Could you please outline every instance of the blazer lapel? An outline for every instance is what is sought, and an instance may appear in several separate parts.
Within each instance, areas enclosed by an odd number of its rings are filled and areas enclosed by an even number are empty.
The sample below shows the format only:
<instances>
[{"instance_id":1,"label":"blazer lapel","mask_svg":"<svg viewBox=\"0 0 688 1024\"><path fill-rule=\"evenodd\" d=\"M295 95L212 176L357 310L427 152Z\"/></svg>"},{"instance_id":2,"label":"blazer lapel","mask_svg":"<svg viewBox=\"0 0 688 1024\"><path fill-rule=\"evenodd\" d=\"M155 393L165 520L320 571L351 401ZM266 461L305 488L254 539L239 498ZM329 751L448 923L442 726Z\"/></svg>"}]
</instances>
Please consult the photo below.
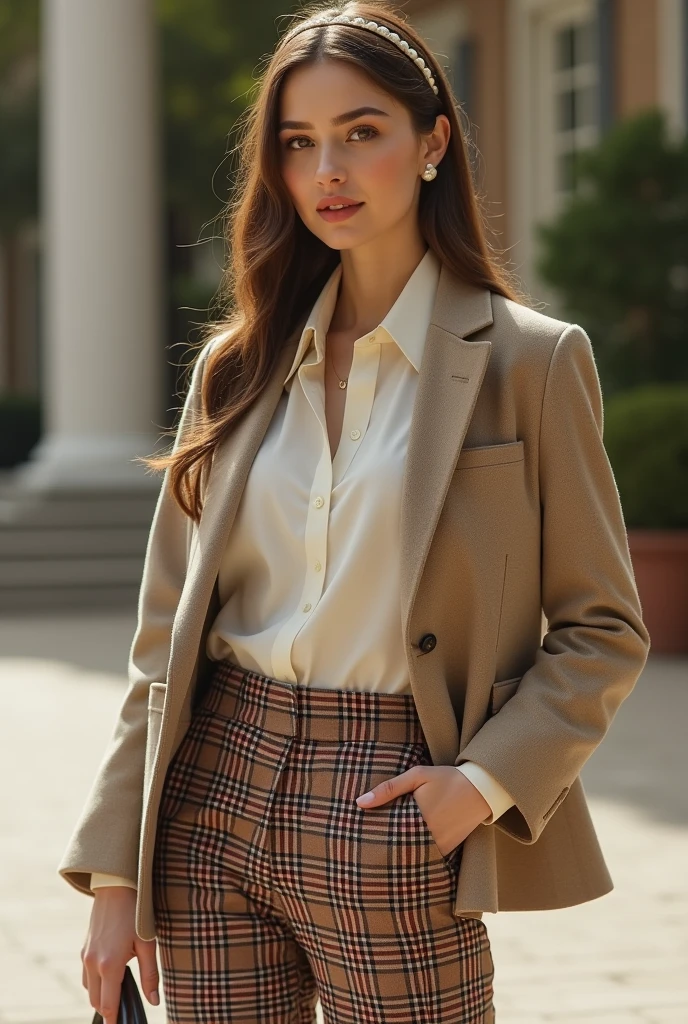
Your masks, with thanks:
<instances>
[{"instance_id":1,"label":"blazer lapel","mask_svg":"<svg viewBox=\"0 0 688 1024\"><path fill-rule=\"evenodd\" d=\"M456 466L491 352L491 342L487 339L466 341L465 336L493 323L492 305L489 290L465 284L443 263L436 298L424 348L409 434L408 448L402 487L400 518L400 579L402 624L405 643L409 642L409 625L415 597L451 478Z\"/></svg>"}]
</instances>

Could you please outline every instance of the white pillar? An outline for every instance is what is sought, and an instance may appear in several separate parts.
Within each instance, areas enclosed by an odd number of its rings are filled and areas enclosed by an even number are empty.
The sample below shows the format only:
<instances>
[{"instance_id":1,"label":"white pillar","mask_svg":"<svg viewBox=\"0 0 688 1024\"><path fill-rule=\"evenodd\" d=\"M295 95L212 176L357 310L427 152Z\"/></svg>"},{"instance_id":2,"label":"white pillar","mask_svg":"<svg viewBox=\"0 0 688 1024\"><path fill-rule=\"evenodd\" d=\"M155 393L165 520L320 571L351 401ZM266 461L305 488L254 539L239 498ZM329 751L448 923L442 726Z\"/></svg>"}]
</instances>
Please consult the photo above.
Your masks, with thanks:
<instances>
[{"instance_id":1,"label":"white pillar","mask_svg":"<svg viewBox=\"0 0 688 1024\"><path fill-rule=\"evenodd\" d=\"M42 105L43 153L42 178L43 285L42 320L42 373L45 432L29 461L19 468L14 482L34 490L62 487L151 487L153 476L132 458L153 452L161 432L162 390L162 245L160 133L155 28L152 0L43 0Z\"/></svg>"}]
</instances>

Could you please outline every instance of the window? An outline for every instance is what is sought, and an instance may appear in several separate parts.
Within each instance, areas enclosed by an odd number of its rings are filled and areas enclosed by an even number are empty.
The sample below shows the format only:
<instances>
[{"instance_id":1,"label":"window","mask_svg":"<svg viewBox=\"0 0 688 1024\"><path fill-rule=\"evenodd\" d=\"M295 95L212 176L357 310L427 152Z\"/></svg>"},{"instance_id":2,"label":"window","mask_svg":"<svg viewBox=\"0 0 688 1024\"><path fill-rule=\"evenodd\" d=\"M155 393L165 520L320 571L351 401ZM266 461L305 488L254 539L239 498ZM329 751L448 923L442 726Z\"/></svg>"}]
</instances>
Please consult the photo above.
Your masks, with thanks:
<instances>
[{"instance_id":1,"label":"window","mask_svg":"<svg viewBox=\"0 0 688 1024\"><path fill-rule=\"evenodd\" d=\"M550 304L556 316L557 296L539 280L536 270L537 251L535 225L548 222L557 215L567 197L575 188L574 161L577 154L597 144L600 132L598 102L600 77L597 64L598 6L595 0L510 0L507 40L509 69L507 105L508 117L510 182L509 203L509 231L511 238L511 256L527 290Z\"/></svg>"},{"instance_id":2,"label":"window","mask_svg":"<svg viewBox=\"0 0 688 1024\"><path fill-rule=\"evenodd\" d=\"M595 24L592 18L553 26L551 46L549 47L551 92L552 105L550 114L552 127L554 188L555 193L562 194L575 190L575 155L595 142L598 134L598 83Z\"/></svg>"}]
</instances>

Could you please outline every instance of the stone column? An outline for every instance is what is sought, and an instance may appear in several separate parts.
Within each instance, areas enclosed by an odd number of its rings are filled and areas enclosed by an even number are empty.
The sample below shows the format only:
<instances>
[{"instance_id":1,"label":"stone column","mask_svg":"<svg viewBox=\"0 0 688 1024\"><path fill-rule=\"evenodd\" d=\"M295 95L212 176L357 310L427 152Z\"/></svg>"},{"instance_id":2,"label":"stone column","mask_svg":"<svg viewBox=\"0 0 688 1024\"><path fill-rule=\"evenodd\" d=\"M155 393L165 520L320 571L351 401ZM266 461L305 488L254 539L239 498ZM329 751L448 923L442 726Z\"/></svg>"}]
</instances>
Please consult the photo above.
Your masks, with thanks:
<instances>
[{"instance_id":1,"label":"stone column","mask_svg":"<svg viewBox=\"0 0 688 1024\"><path fill-rule=\"evenodd\" d=\"M42 359L41 374L45 428L41 442L15 476L14 483L31 490L76 488L152 488L160 481L131 458L153 452L161 431L163 395L162 345L162 238L160 148L161 125L153 0L44 0L42 59Z\"/></svg>"}]
</instances>

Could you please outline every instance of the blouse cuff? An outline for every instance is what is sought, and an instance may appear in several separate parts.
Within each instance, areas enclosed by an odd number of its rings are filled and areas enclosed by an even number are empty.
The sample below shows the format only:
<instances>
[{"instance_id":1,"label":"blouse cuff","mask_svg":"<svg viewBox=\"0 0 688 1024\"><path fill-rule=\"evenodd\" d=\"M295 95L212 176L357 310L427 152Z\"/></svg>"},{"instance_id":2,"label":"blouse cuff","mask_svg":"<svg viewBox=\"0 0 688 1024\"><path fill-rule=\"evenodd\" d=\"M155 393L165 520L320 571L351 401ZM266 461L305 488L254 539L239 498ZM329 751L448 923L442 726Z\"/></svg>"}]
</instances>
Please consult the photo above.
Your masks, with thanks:
<instances>
[{"instance_id":1,"label":"blouse cuff","mask_svg":"<svg viewBox=\"0 0 688 1024\"><path fill-rule=\"evenodd\" d=\"M92 889L109 886L127 886L137 890L137 883L127 878L110 874L94 872L91 875L90 888Z\"/></svg>"},{"instance_id":2,"label":"blouse cuff","mask_svg":"<svg viewBox=\"0 0 688 1024\"><path fill-rule=\"evenodd\" d=\"M468 779L478 790L490 806L492 813L481 823L486 825L492 823L502 814L515 803L507 791L483 768L474 762L467 761L455 767L465 775Z\"/></svg>"}]
</instances>

